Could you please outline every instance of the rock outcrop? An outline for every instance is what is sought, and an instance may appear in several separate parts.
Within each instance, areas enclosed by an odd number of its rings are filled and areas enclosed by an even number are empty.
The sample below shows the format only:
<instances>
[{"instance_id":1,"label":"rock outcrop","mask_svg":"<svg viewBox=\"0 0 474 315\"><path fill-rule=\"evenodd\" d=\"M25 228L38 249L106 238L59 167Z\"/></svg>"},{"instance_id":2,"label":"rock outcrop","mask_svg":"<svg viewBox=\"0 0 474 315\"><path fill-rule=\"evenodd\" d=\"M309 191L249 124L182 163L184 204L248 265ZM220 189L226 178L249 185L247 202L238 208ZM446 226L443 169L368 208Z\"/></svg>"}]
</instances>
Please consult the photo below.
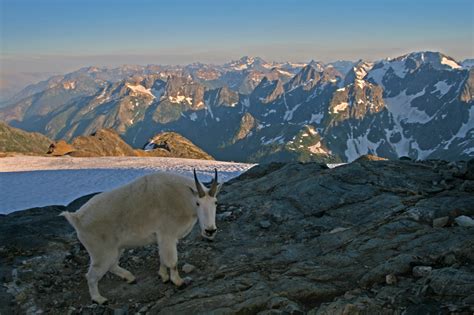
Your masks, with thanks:
<instances>
[{"instance_id":1,"label":"rock outcrop","mask_svg":"<svg viewBox=\"0 0 474 315\"><path fill-rule=\"evenodd\" d=\"M35 154L45 154L51 141L49 138L39 133L33 132L27 132L23 130L12 127L5 123L0 121L0 153L8 153Z\"/></svg>"},{"instance_id":2,"label":"rock outcrop","mask_svg":"<svg viewBox=\"0 0 474 315\"><path fill-rule=\"evenodd\" d=\"M159 144L164 143L168 143L168 149L164 149L157 145L156 148L144 150L134 149L123 140L114 130L108 129L101 129L88 136L81 136L74 138L70 145L63 140L61 140L50 145L48 153L54 156L70 155L76 157L120 156L135 156L148 157L152 156L161 157L174 157L196 159L214 159L190 141L179 134L171 132L161 133L150 139L149 143L153 142Z\"/></svg>"},{"instance_id":3,"label":"rock outcrop","mask_svg":"<svg viewBox=\"0 0 474 315\"><path fill-rule=\"evenodd\" d=\"M152 137L144 147L145 152L141 151L139 155L150 156L157 156L172 157L187 158L198 159L213 160L214 158L198 147L188 139L175 132L162 132Z\"/></svg>"},{"instance_id":4,"label":"rock outcrop","mask_svg":"<svg viewBox=\"0 0 474 315\"><path fill-rule=\"evenodd\" d=\"M76 151L70 155L83 156L136 156L136 154L132 147L127 144L115 131L108 129L101 129L88 136L80 136L73 139L71 143L75 150Z\"/></svg>"},{"instance_id":5,"label":"rock outcrop","mask_svg":"<svg viewBox=\"0 0 474 315\"><path fill-rule=\"evenodd\" d=\"M0 293L7 311L30 312L40 311L56 314L127 314L198 314L202 313L225 314L439 314L471 314L474 310L474 228L457 224L456 217L474 217L474 161L453 163L438 161L418 162L406 161L378 161L367 158L333 169L314 163L275 163L257 166L224 185L219 201L217 220L219 231L214 242L204 242L196 229L179 244L179 268L185 265L194 282L183 290L177 290L170 284L162 284L157 274L159 262L156 245L126 251L121 264L137 275L138 284L129 285L112 275L105 277L100 284L102 292L109 297L111 305L91 306L84 277L88 264L88 257L65 220L56 216L60 211L77 209L87 197L68 206L37 208L0 217L0 270L10 294ZM444 224L433 226L433 220L448 217Z\"/></svg>"},{"instance_id":6,"label":"rock outcrop","mask_svg":"<svg viewBox=\"0 0 474 315\"><path fill-rule=\"evenodd\" d=\"M60 140L53 143L51 143L46 153L51 155L54 156L61 156L70 154L75 151L75 148L64 140Z\"/></svg>"}]
</instances>

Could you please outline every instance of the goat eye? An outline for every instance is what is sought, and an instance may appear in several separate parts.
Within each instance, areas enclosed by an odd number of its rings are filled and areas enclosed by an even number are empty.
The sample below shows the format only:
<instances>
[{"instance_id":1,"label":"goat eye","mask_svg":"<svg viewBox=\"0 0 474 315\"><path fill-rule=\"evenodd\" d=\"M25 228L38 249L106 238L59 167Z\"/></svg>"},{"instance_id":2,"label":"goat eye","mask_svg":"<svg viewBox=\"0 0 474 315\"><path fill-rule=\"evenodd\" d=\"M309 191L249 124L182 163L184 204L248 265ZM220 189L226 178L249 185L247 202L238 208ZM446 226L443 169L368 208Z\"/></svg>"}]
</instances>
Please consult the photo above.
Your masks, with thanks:
<instances>
[{"instance_id":1,"label":"goat eye","mask_svg":"<svg viewBox=\"0 0 474 315\"><path fill-rule=\"evenodd\" d=\"M195 205L200 206L200 203L198 202L195 203L197 204Z\"/></svg>"}]
</instances>

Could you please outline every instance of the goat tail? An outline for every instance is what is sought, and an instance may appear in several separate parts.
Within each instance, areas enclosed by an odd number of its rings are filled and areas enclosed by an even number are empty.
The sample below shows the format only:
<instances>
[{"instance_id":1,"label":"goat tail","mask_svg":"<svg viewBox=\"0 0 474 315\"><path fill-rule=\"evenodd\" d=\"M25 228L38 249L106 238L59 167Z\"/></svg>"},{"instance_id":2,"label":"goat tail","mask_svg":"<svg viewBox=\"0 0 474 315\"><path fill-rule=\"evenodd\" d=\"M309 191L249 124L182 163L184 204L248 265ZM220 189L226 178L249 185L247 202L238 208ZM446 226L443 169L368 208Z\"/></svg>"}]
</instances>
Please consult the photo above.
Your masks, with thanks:
<instances>
[{"instance_id":1,"label":"goat tail","mask_svg":"<svg viewBox=\"0 0 474 315\"><path fill-rule=\"evenodd\" d=\"M77 229L79 225L79 221L75 214L67 211L64 211L60 213L59 216L64 216L71 225L77 230Z\"/></svg>"}]
</instances>

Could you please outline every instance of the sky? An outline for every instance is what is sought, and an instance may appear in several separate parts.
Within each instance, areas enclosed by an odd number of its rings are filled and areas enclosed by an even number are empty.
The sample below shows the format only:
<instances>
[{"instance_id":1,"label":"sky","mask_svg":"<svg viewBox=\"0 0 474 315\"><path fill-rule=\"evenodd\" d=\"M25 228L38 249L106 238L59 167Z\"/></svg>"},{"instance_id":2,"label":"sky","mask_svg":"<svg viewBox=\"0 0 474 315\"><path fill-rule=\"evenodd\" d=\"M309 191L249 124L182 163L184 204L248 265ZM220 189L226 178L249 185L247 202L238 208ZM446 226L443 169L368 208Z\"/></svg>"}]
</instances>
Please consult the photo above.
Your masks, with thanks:
<instances>
[{"instance_id":1,"label":"sky","mask_svg":"<svg viewBox=\"0 0 474 315\"><path fill-rule=\"evenodd\" d=\"M474 1L470 0L361 0L357 1L279 0L125 0L0 0L0 62L1 80L4 84L8 74L29 73L58 73L72 71L84 66L116 66L122 64L183 64L197 61L219 64L248 55L276 61L303 61L316 60L326 62L342 59L351 60L366 59L373 60L401 55L409 52L424 50L440 51L460 60L473 57Z\"/></svg>"}]
</instances>

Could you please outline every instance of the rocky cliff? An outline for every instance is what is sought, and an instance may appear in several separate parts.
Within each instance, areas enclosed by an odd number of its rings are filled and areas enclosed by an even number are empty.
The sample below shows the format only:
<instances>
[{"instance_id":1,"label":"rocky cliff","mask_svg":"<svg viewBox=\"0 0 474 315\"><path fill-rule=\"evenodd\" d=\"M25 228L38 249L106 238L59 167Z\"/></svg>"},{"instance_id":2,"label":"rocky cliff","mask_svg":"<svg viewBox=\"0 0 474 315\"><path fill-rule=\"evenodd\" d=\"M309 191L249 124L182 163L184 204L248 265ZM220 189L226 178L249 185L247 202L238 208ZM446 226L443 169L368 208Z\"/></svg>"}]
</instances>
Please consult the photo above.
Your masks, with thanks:
<instances>
[{"instance_id":1,"label":"rocky cliff","mask_svg":"<svg viewBox=\"0 0 474 315\"><path fill-rule=\"evenodd\" d=\"M88 257L65 220L56 214L65 210L74 211L90 197L85 197L65 207L59 206L32 209L0 217L0 271L9 293L1 290L2 313L42 311L53 314L202 314L471 314L474 310L474 229L471 224L474 213L474 161L450 163L439 161L414 162L410 161L386 161L367 158L333 169L314 163L274 163L256 167L224 185L219 200L217 220L219 230L215 242L204 242L196 229L179 244L179 267L187 270L194 281L181 291L158 279L158 258L156 245L126 251L121 264L137 275L138 284L130 285L111 275L105 277L100 284L102 292L110 298L110 306L91 306L84 277L88 264Z\"/></svg>"}]
</instances>

